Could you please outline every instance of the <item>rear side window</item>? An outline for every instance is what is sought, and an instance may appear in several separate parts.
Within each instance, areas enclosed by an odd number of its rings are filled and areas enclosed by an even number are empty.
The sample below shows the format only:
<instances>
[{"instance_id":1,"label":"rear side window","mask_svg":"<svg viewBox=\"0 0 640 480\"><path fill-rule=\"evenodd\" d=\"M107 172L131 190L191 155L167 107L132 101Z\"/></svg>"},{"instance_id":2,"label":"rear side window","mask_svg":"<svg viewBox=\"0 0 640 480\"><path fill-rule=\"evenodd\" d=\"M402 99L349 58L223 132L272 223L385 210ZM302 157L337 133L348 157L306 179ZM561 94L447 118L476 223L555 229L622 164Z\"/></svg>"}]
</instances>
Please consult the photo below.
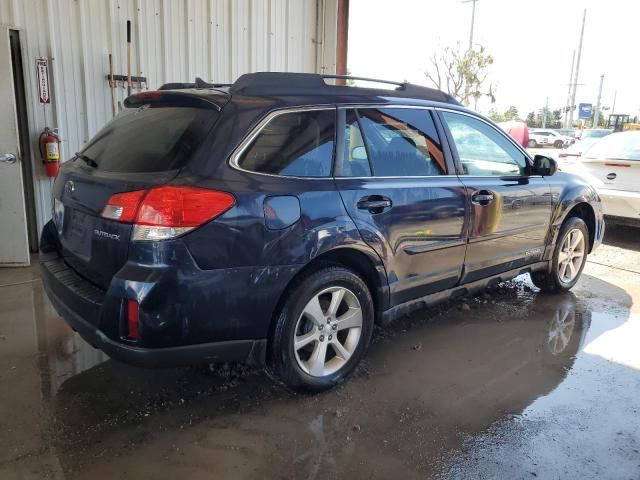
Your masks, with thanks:
<instances>
[{"instance_id":1,"label":"rear side window","mask_svg":"<svg viewBox=\"0 0 640 480\"><path fill-rule=\"evenodd\" d=\"M371 172L370 165L364 141L355 110L349 110L346 112L344 138L344 151L342 164L342 168L340 176L347 177L362 177L371 176Z\"/></svg>"},{"instance_id":2,"label":"rear side window","mask_svg":"<svg viewBox=\"0 0 640 480\"><path fill-rule=\"evenodd\" d=\"M327 177L331 175L335 140L335 109L329 110L314 110L285 113L276 116L265 126L251 143L238 160L238 164L241 168L255 172L286 176L313 177Z\"/></svg>"},{"instance_id":3,"label":"rear side window","mask_svg":"<svg viewBox=\"0 0 640 480\"><path fill-rule=\"evenodd\" d=\"M424 109L400 108L390 108L388 109L358 109L357 113L366 148L366 152L373 176L434 176L446 174L445 160L442 148L437 135L435 126L429 112ZM362 155L352 155L344 161L348 165L349 161L359 160ZM359 153L363 149L357 148L350 151ZM346 173L353 169L345 168Z\"/></svg>"},{"instance_id":4,"label":"rear side window","mask_svg":"<svg viewBox=\"0 0 640 480\"><path fill-rule=\"evenodd\" d=\"M128 108L109 123L92 139L82 152L92 166L99 170L113 172L140 173L166 171L180 168L185 164L200 145L209 132L218 115L216 111L209 109L185 107L161 107L145 106L138 108Z\"/></svg>"}]
</instances>

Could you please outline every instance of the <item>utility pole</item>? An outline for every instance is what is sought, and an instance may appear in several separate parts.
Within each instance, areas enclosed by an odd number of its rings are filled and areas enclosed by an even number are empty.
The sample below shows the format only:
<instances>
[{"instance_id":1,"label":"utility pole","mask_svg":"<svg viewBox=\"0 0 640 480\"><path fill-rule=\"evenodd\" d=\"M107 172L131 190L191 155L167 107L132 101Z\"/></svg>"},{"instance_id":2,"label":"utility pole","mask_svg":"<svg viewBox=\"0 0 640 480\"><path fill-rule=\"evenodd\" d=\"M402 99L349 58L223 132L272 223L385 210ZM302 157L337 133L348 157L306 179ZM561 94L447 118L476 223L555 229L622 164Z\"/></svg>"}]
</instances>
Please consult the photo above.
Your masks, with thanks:
<instances>
[{"instance_id":1,"label":"utility pole","mask_svg":"<svg viewBox=\"0 0 640 480\"><path fill-rule=\"evenodd\" d=\"M600 78L600 82L599 89L594 116L592 128L598 128L598 124L600 112L601 98L604 78L604 74L602 74Z\"/></svg>"},{"instance_id":2,"label":"utility pole","mask_svg":"<svg viewBox=\"0 0 640 480\"><path fill-rule=\"evenodd\" d=\"M571 100L571 108L569 118L569 128L571 128L573 124L573 108L575 105L576 92L578 83L580 62L581 56L585 24L586 20L586 14L588 10L584 9L583 18L580 37L577 57L575 69L575 80L573 84L573 88Z\"/></svg>"},{"instance_id":3,"label":"utility pole","mask_svg":"<svg viewBox=\"0 0 640 480\"><path fill-rule=\"evenodd\" d=\"M571 105L571 95L572 89L573 77L575 62L575 50L573 51L570 78L568 84L568 92L566 101L565 116L564 128L566 129L570 128L569 125L569 113Z\"/></svg>"},{"instance_id":4,"label":"utility pole","mask_svg":"<svg viewBox=\"0 0 640 480\"><path fill-rule=\"evenodd\" d=\"M549 98L547 96L545 106L543 110L542 121L542 127L543 129L546 128L546 123L547 119L548 109Z\"/></svg>"},{"instance_id":5,"label":"utility pole","mask_svg":"<svg viewBox=\"0 0 640 480\"><path fill-rule=\"evenodd\" d=\"M614 92L614 96L611 110L611 114L614 114L615 112L615 108L617 97L617 88Z\"/></svg>"},{"instance_id":6,"label":"utility pole","mask_svg":"<svg viewBox=\"0 0 640 480\"><path fill-rule=\"evenodd\" d=\"M472 11L470 31L469 42L467 53L471 52L473 47L473 40L475 17L475 9L477 0L461 0L461 3L467 3L472 2ZM465 94L465 98L469 98L469 87L468 82L465 81L465 89L464 87ZM475 102L477 108L477 99L476 97Z\"/></svg>"},{"instance_id":7,"label":"utility pole","mask_svg":"<svg viewBox=\"0 0 640 480\"><path fill-rule=\"evenodd\" d=\"M468 50L472 50L473 46L474 25L475 21L475 14L476 2L479 0L461 0L461 3L472 3L472 10L471 23L470 30L469 43Z\"/></svg>"}]
</instances>

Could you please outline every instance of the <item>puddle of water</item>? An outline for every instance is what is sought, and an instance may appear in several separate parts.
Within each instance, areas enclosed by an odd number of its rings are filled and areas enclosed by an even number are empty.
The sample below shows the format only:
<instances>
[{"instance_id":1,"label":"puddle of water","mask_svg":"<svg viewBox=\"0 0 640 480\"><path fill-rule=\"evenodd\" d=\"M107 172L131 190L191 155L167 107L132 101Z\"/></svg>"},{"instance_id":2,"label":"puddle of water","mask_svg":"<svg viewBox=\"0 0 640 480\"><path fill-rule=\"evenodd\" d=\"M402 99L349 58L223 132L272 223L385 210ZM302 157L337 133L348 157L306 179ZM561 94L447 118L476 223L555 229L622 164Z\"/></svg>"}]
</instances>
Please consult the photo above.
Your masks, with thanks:
<instances>
[{"instance_id":1,"label":"puddle of water","mask_svg":"<svg viewBox=\"0 0 640 480\"><path fill-rule=\"evenodd\" d=\"M473 440L494 446L516 427L493 431L504 423L547 417L554 408L570 408L566 414L556 413L555 418L572 418L582 410L566 407L579 391L583 404L593 397L617 407L610 393L593 392L594 369L604 370L602 357L582 351L622 325L629 316L620 310L615 315L591 310L591 302L571 294L548 296L533 293L528 283L519 280L478 298L421 311L378 333L362 365L349 380L332 391L316 395L296 395L276 385L261 372L240 367L218 367L213 373L196 368L156 370L137 369L110 360L75 335L51 308L38 283L3 288L13 296L0 299L0 335L5 336L0 354L3 364L13 364L27 382L18 382L14 373L0 373L0 385L7 398L0 407L0 446L10 446L3 461L27 455L36 458L54 455L66 477L114 478L126 473L130 478L178 477L209 478L214 471L219 478L338 478L419 478L442 471L444 476L469 473L459 465L472 464L464 452L485 452ZM623 383L638 379L637 372L622 374L616 368L605 371L616 379L609 387L628 393ZM528 423L517 439L533 439L535 430ZM605 288L618 288L592 277ZM22 406L24 414L11 414ZM494 459L492 449L485 458ZM607 343L605 351L616 347Z\"/></svg>"}]
</instances>

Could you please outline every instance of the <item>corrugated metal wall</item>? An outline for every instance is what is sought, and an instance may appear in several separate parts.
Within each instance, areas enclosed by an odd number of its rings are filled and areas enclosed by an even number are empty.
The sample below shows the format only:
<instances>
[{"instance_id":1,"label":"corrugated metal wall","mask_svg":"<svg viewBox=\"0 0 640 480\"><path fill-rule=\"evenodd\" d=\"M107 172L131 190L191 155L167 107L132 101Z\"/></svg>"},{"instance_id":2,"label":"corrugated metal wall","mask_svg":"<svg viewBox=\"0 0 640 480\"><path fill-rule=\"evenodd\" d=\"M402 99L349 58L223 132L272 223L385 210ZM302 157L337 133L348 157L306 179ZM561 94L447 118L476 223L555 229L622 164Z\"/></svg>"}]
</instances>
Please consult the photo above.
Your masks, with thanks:
<instances>
[{"instance_id":1,"label":"corrugated metal wall","mask_svg":"<svg viewBox=\"0 0 640 480\"><path fill-rule=\"evenodd\" d=\"M336 26L337 0L0 0L0 23L20 28L24 61L32 152L37 152L37 136L45 126L58 127L63 139L62 148L63 158L67 158L82 147L112 116L110 92L106 78L108 71L108 54L112 53L115 74L126 74L126 20L132 20L132 74L147 77L148 87L154 89L167 81L191 81L197 76L215 82L231 82L241 74L256 71L335 72ZM32 160L37 177L34 181L39 231L50 216L50 186L36 153ZM35 77L35 58L49 58L53 104L45 107L39 105ZM126 98L126 88L118 87L117 100Z\"/></svg>"}]
</instances>

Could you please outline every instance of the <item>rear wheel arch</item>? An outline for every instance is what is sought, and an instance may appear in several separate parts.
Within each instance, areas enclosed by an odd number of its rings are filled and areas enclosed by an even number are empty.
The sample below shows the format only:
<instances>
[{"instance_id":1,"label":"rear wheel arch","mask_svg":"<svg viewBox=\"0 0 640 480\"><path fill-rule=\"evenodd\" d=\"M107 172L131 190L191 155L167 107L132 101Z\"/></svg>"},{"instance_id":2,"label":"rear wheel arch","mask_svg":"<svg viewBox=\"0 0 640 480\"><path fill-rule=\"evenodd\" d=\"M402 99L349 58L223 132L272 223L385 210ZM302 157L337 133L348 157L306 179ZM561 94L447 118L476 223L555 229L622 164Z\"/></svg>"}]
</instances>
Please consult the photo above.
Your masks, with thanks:
<instances>
[{"instance_id":1,"label":"rear wheel arch","mask_svg":"<svg viewBox=\"0 0 640 480\"><path fill-rule=\"evenodd\" d=\"M589 236L589 247L588 252L590 253L593 248L596 230L596 222L594 209L588 202L579 202L571 208L565 216L563 223L572 217L577 217L583 220L587 225Z\"/></svg>"},{"instance_id":2,"label":"rear wheel arch","mask_svg":"<svg viewBox=\"0 0 640 480\"><path fill-rule=\"evenodd\" d=\"M316 271L330 265L339 265L347 268L362 278L368 288L373 300L377 322L379 317L379 313L388 306L388 287L385 270L380 261L376 262L373 251L366 253L361 249L349 247L338 247L323 253L315 257L293 276L281 293L270 321L269 332L269 338L272 338L275 321L286 299L288 292L297 284Z\"/></svg>"}]
</instances>

